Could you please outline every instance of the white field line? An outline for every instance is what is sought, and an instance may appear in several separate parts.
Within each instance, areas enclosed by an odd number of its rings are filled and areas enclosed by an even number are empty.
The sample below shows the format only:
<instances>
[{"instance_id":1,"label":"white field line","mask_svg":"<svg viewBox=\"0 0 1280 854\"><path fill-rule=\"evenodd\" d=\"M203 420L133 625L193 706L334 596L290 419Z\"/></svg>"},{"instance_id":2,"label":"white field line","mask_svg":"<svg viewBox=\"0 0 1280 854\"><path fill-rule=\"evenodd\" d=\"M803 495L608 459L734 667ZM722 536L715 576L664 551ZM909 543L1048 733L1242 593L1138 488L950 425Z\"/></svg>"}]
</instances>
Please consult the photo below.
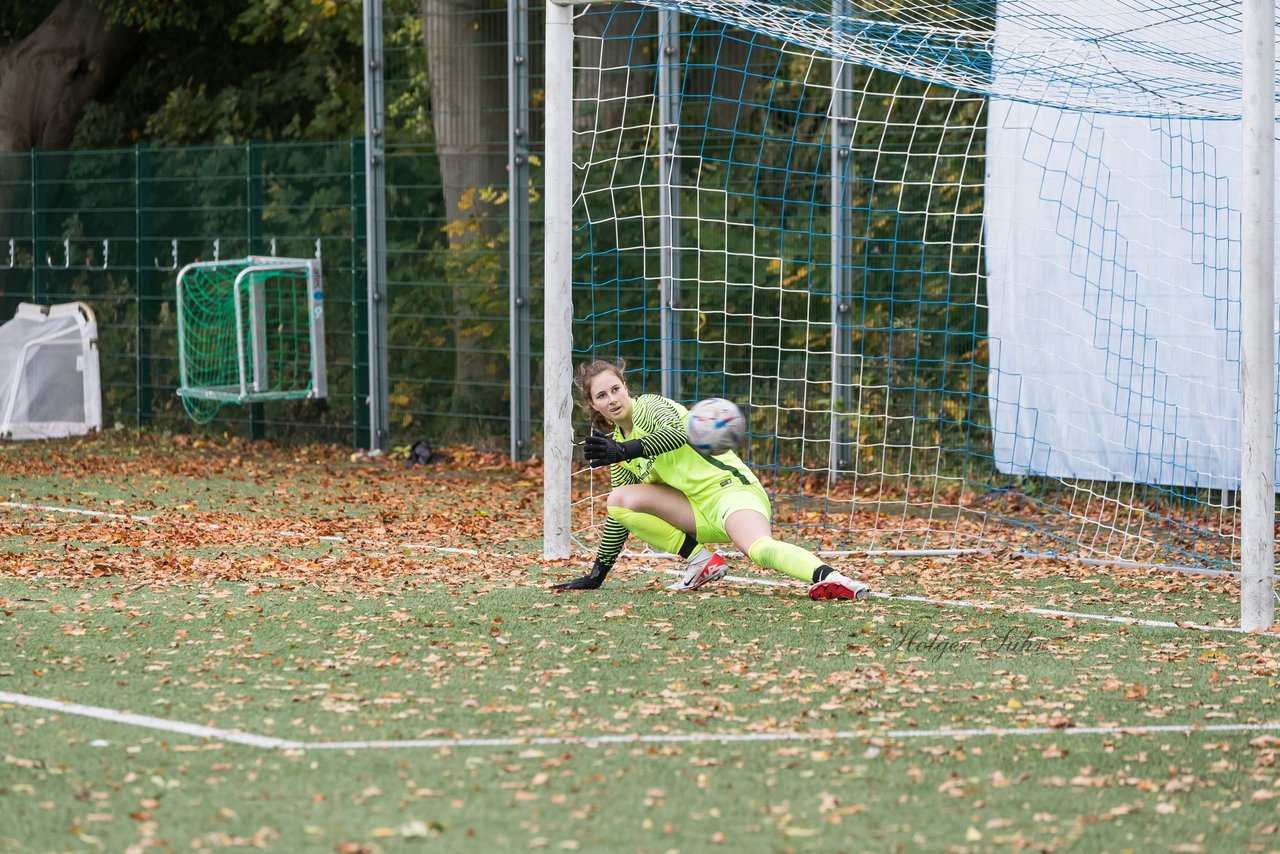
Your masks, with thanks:
<instances>
[{"instance_id":1,"label":"white field line","mask_svg":"<svg viewBox=\"0 0 1280 854\"><path fill-rule=\"evenodd\" d=\"M845 730L807 733L795 732L666 733L561 737L544 736L404 739L400 740L306 741L260 735L40 697L0 691L0 703L95 719L111 723L260 748L292 750L343 750L545 746L678 743L809 742L888 739L897 740L958 738L962 739L1052 735L1058 736L1081 735L1224 734L1280 731L1280 722L1237 723L1233 724L1135 725L1108 724L1096 726L1055 728L1034 726L920 730Z\"/></svg>"},{"instance_id":2,"label":"white field line","mask_svg":"<svg viewBox=\"0 0 1280 854\"><path fill-rule=\"evenodd\" d=\"M301 743L278 738L260 736L233 730L229 730L98 707L33 696L0 691L0 703L36 708L58 713L80 716L147 729L186 735L263 748L301 748Z\"/></svg>"},{"instance_id":3,"label":"white field line","mask_svg":"<svg viewBox=\"0 0 1280 854\"><path fill-rule=\"evenodd\" d=\"M1156 620L1110 615L1103 615L1044 608L1012 606L980 601L939 599L912 595L898 595L872 591L869 596L885 600L992 611L1001 611L1012 614L1031 614L1056 618L1067 618L1160 628L1187 629L1208 632L1248 633L1242 627L1212 626L1194 623ZM767 579L742 577L726 575L723 579L739 583L783 587L794 586L797 582L789 582ZM657 570L669 575L682 576L684 572L677 570ZM1257 632L1253 634L1274 634L1265 632Z\"/></svg>"},{"instance_id":4,"label":"white field line","mask_svg":"<svg viewBox=\"0 0 1280 854\"><path fill-rule=\"evenodd\" d=\"M1105 615L1031 607L1011 607L994 603L976 601L936 599L922 596L885 594L872 591L871 596L898 601L983 610L1004 611L1013 614L1032 614L1057 618L1076 619L1161 628L1189 629L1206 632L1226 632L1240 634L1263 634L1276 635L1270 632L1249 632L1239 627L1205 625L1197 623L1142 619L1122 616Z\"/></svg>"},{"instance_id":5,"label":"white field line","mask_svg":"<svg viewBox=\"0 0 1280 854\"><path fill-rule=\"evenodd\" d=\"M1175 565L1166 565L1061 555L1051 552L1020 551L1011 553L1013 557L1050 560L1123 569L1152 569L1167 572L1213 576L1239 577L1239 570L1221 570ZM188 525L205 530L224 530L227 526L193 520L186 520L76 508L7 501L0 501L0 507L73 515L81 515L148 524ZM815 554L828 557L930 557L989 556L995 553L992 549L976 548L925 549L819 550ZM329 542L363 544L381 547L472 555L480 554L479 550L437 546L429 543L398 543L380 540L352 539L338 535L318 535L292 531L272 532L249 532L259 536L276 536ZM674 559L675 555L650 551L640 552L625 551L625 555L645 559ZM740 551L720 550L721 555L741 556Z\"/></svg>"},{"instance_id":6,"label":"white field line","mask_svg":"<svg viewBox=\"0 0 1280 854\"><path fill-rule=\"evenodd\" d=\"M1094 621L1159 628L1185 629L1207 632L1245 633L1240 627L1211 626L1187 622L1168 621L1029 607L1016 607L980 601L950 600L908 595L897 595L873 591L871 595L881 599L951 607ZM76 515L83 515L152 524L188 525L208 530L222 530L227 527L212 523L159 519L155 517L7 501L0 501L0 507ZM373 545L379 547L434 551L444 553L475 555L479 551L412 543L398 543L370 540L352 540L339 536L319 536L287 531L283 532L253 532L259 535L317 539L326 541ZM797 582L726 575L724 579L736 583L778 587L796 586ZM674 555L651 552L627 552L628 556L644 559L675 559ZM658 570L668 574L678 576L684 574L677 570ZM887 554L887 552L870 552L866 554Z\"/></svg>"}]
</instances>

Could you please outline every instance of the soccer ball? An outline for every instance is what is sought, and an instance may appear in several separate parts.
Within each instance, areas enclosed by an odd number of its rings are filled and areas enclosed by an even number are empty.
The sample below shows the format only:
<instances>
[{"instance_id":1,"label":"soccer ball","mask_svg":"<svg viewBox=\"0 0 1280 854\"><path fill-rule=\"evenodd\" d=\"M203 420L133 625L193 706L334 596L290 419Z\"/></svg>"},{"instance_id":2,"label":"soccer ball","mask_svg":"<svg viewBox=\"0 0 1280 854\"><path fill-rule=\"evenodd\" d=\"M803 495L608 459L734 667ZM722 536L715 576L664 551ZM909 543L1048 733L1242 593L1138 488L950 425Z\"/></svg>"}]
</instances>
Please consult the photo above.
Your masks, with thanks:
<instances>
[{"instance_id":1,"label":"soccer ball","mask_svg":"<svg viewBox=\"0 0 1280 854\"><path fill-rule=\"evenodd\" d=\"M719 398L711 398L696 403L691 409L687 424L688 442L696 450L705 454L716 454L734 447L740 443L746 431L745 419L739 407L731 401Z\"/></svg>"}]
</instances>

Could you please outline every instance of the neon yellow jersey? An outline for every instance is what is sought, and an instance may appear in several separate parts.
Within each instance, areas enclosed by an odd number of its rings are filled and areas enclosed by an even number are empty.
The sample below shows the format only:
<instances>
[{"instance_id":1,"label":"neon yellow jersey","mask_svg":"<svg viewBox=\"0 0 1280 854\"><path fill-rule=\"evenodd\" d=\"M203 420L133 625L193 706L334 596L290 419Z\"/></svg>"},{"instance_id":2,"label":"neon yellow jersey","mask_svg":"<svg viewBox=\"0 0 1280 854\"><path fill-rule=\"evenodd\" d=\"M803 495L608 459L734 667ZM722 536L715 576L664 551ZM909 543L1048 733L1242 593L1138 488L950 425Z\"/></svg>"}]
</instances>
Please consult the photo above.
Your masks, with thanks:
<instances>
[{"instance_id":1,"label":"neon yellow jersey","mask_svg":"<svg viewBox=\"0 0 1280 854\"><path fill-rule=\"evenodd\" d=\"M732 485L759 485L759 481L743 461L731 450L711 456L700 453L687 444L686 428L689 412L683 405L659 395L647 394L633 399L632 433L625 435L616 427L613 436L617 442L641 438L647 456L614 464L611 468L611 484L617 486L633 483L660 483L668 485L685 494L692 502Z\"/></svg>"}]
</instances>

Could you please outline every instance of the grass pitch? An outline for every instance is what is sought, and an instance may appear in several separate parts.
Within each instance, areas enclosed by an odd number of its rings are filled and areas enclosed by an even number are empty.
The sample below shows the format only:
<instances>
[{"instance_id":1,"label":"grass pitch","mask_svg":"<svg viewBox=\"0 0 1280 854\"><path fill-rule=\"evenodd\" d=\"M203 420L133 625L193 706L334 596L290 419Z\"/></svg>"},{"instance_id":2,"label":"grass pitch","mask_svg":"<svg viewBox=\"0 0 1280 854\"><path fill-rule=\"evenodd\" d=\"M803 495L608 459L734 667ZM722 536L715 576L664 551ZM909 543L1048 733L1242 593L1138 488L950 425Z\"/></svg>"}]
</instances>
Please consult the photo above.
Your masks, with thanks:
<instances>
[{"instance_id":1,"label":"grass pitch","mask_svg":"<svg viewBox=\"0 0 1280 854\"><path fill-rule=\"evenodd\" d=\"M802 586L722 583L693 595L667 591L657 563L627 560L599 592L553 595L545 585L582 567L538 559L539 471L456 452L454 467L407 471L394 461L354 461L334 448L291 449L157 437L108 436L89 441L1 447L0 496L0 724L0 851L183 850L230 847L368 852L417 848L678 851L1280 850L1280 715L1276 710L1276 638L1030 614L1027 606L1144 619L1231 623L1235 594L1230 581L993 560L848 560L884 596L861 603L810 603ZM907 596L991 602L991 609L924 603ZM762 577L736 559L732 574Z\"/></svg>"}]
</instances>

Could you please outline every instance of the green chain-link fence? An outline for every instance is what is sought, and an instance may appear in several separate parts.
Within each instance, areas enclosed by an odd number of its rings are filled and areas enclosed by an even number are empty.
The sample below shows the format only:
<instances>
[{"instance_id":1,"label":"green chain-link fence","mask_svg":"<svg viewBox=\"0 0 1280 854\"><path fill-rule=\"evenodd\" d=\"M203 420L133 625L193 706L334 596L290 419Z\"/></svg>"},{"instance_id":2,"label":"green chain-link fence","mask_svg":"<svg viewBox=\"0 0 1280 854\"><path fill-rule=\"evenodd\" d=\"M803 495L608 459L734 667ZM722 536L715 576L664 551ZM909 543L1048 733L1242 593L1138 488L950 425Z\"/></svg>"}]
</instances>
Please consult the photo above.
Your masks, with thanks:
<instances>
[{"instance_id":1,"label":"green chain-link fence","mask_svg":"<svg viewBox=\"0 0 1280 854\"><path fill-rule=\"evenodd\" d=\"M364 141L359 138L338 142L20 153L0 155L0 322L12 316L18 302L88 302L98 318L104 423L237 433L257 437L313 439L367 448L369 369ZM460 61L471 46L506 57L506 9L427 15L419 4L395 0L385 3L386 155L389 443L463 441L493 449L506 448L510 431L508 364L507 111L504 60L487 60L479 82L489 97L472 102L434 104L429 64L453 63L471 78L477 74ZM329 396L323 401L283 401L225 406L207 429L190 422L178 397L175 279L178 268L195 260L234 259L253 253L322 259ZM519 261L540 277L540 258L525 256ZM458 44L458 29L478 31L467 45Z\"/></svg>"},{"instance_id":2,"label":"green chain-link fence","mask_svg":"<svg viewBox=\"0 0 1280 854\"><path fill-rule=\"evenodd\" d=\"M272 403L224 409L213 428L261 436L303 435L330 441L360 441L365 356L363 324L364 300L362 142L343 143L51 152L0 155L0 316L10 317L20 300L43 304L77 301L87 302L97 315L105 423L187 429L191 425L175 392L178 384L175 296L176 269L193 261L271 254L322 258L325 270L328 313L326 324L331 382L328 400Z\"/></svg>"}]
</instances>

